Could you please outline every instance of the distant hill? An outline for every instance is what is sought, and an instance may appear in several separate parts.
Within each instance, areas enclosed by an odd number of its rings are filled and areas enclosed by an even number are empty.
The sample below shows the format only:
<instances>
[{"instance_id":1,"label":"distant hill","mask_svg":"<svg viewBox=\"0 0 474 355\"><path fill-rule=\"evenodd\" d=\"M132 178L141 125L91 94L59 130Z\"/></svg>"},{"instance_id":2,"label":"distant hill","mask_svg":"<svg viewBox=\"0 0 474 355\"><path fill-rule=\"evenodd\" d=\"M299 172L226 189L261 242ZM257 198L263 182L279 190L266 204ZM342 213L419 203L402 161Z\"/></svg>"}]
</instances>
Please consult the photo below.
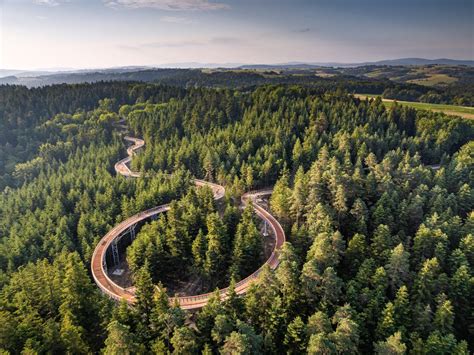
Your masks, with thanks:
<instances>
[{"instance_id":1,"label":"distant hill","mask_svg":"<svg viewBox=\"0 0 474 355\"><path fill-rule=\"evenodd\" d=\"M65 75L80 74L97 73L108 74L123 73L134 72L143 70L152 69L150 67L140 66L129 66L125 67L120 67L100 69L54 69L38 70L30 71L26 70L4 69L0 69L0 79L4 79L5 77L9 77L14 76L18 78L32 78L36 77L43 76L47 77L57 75Z\"/></svg>"},{"instance_id":2,"label":"distant hill","mask_svg":"<svg viewBox=\"0 0 474 355\"><path fill-rule=\"evenodd\" d=\"M344 76L348 76L369 79L386 80L430 86L441 86L450 85L456 82L472 84L474 75L474 61L465 60L439 59L433 60L418 58L405 58L366 63L304 63L294 62L279 64L266 64L244 65L233 67L231 63L225 64L217 68L218 64L205 64L200 68L190 68L186 69L172 68L173 64L169 64L169 68L147 67L134 66L97 69L68 70L51 72L46 69L42 71L4 70L0 69L0 84L21 85L33 87L66 83L70 84L103 81L125 81L158 82L170 85L186 86L193 85L237 87L267 83L297 83ZM200 63L188 63L189 65L198 66ZM226 69L224 65L230 65Z\"/></svg>"},{"instance_id":3,"label":"distant hill","mask_svg":"<svg viewBox=\"0 0 474 355\"><path fill-rule=\"evenodd\" d=\"M440 58L442 59L435 59L413 58L403 58L401 59L385 60L373 62L363 63L358 64L358 66L371 65L386 65L390 66L419 65L457 65L474 66L474 60L459 60Z\"/></svg>"},{"instance_id":4,"label":"distant hill","mask_svg":"<svg viewBox=\"0 0 474 355\"><path fill-rule=\"evenodd\" d=\"M436 65L451 65L455 66L459 65L470 66L474 66L474 60L465 60L443 59L445 58L437 59L411 58L402 58L400 59L384 60L372 62L352 63L328 62L318 62L314 63L294 62L278 64L253 64L240 66L239 69L271 70L280 69L314 69L324 67L349 67L372 66L372 65L379 66L413 66Z\"/></svg>"},{"instance_id":5,"label":"distant hill","mask_svg":"<svg viewBox=\"0 0 474 355\"><path fill-rule=\"evenodd\" d=\"M285 63L283 64L257 64L241 65L236 69L249 70L271 70L292 69L315 69L323 67L332 67L333 65L316 64L298 63Z\"/></svg>"},{"instance_id":6,"label":"distant hill","mask_svg":"<svg viewBox=\"0 0 474 355\"><path fill-rule=\"evenodd\" d=\"M75 72L63 72L45 75L20 77L16 76L11 76L0 78L0 84L8 84L23 85L29 87L34 87L58 84L66 84L89 83L103 81L136 81L149 82L166 80L167 83L174 84L174 80L179 81L183 75L188 76L194 74L193 70L183 69L150 69L146 70L123 68L116 68L112 69L106 69L98 71L89 71L87 70Z\"/></svg>"},{"instance_id":7,"label":"distant hill","mask_svg":"<svg viewBox=\"0 0 474 355\"><path fill-rule=\"evenodd\" d=\"M6 77L11 77L13 76L18 77L22 77L29 76L27 77L45 75L56 73L52 71L39 71L41 70L35 71L20 70L10 69L0 69L0 78L2 79Z\"/></svg>"}]
</instances>

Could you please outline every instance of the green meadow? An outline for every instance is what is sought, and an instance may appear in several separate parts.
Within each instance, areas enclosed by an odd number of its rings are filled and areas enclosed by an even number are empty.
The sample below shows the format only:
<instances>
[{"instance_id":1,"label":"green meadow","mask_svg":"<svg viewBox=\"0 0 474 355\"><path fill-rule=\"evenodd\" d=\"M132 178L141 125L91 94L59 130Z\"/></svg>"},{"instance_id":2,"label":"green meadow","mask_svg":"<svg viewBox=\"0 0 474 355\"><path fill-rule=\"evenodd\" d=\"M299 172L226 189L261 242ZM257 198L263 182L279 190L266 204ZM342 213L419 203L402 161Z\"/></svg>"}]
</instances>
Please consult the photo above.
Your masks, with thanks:
<instances>
[{"instance_id":1,"label":"green meadow","mask_svg":"<svg viewBox=\"0 0 474 355\"><path fill-rule=\"evenodd\" d=\"M411 107L422 110L429 110L437 112L442 112L448 115L453 115L463 117L463 118L474 119L474 107L458 106L454 105L442 104L435 104L418 102L400 101L393 100L389 99L382 99L384 103L387 107L393 106L395 101L399 104ZM361 99L370 98L375 98L381 95L363 94L355 94L355 96Z\"/></svg>"}]
</instances>

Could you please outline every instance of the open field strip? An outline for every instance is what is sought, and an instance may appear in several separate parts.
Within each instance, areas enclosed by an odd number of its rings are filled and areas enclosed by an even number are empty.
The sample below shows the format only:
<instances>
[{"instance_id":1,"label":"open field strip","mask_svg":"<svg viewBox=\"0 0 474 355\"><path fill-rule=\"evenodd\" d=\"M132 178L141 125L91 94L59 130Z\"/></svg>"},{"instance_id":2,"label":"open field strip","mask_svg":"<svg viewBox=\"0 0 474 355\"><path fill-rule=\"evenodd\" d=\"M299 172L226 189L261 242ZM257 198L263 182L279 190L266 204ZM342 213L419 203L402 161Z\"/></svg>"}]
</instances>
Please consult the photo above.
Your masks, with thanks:
<instances>
[{"instance_id":1,"label":"open field strip","mask_svg":"<svg viewBox=\"0 0 474 355\"><path fill-rule=\"evenodd\" d=\"M392 107L395 101L399 104L422 110L428 110L436 112L441 112L453 116L458 116L469 119L474 119L474 107L458 106L454 105L423 103L419 102L401 101L395 100L382 98L382 100L387 107ZM363 94L354 94L354 96L360 99L373 98L380 96L381 95Z\"/></svg>"}]
</instances>

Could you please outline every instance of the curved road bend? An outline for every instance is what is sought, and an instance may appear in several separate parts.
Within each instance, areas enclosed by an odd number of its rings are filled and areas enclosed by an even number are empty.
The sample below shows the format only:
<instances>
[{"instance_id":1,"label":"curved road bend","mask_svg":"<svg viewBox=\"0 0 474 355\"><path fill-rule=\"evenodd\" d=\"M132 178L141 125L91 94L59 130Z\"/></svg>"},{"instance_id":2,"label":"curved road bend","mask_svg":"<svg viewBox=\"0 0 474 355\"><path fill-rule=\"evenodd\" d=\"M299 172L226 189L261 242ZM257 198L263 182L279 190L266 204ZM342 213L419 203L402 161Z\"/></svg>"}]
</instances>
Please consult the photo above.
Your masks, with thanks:
<instances>
[{"instance_id":1,"label":"curved road bend","mask_svg":"<svg viewBox=\"0 0 474 355\"><path fill-rule=\"evenodd\" d=\"M132 216L123 221L110 230L100 241L97 245L92 256L91 267L93 277L96 283L103 292L115 300L125 299L130 304L135 303L135 287L123 288L110 279L107 272L106 257L107 251L114 240L123 234L127 232L127 229L139 222L169 210L169 204L164 204L139 213ZM285 234L279 222L267 211L256 203L257 197L271 194L272 190L265 190L261 191L251 192L245 193L242 197L242 201L245 205L252 200L255 212L259 217L268 223L274 234L276 241L272 254L260 268L250 275L236 284L235 289L237 294L244 294L249 288L252 283L257 277L265 264L269 265L271 269L275 269L279 265L278 255L278 251L285 241ZM118 161L115 165L115 171L119 174L128 177L140 177L141 173L131 171L128 165L136 151L145 145L144 140L137 138L127 136L123 138L129 142L133 143L127 150L127 157ZM206 305L209 299L214 293L209 293L190 296L184 296L176 298L181 308L190 310L200 308ZM212 190L214 194L214 198L218 200L224 197L225 191L223 186L203 180L195 179L194 182L196 186L209 186ZM229 288L220 289L221 298L225 299Z\"/></svg>"}]
</instances>

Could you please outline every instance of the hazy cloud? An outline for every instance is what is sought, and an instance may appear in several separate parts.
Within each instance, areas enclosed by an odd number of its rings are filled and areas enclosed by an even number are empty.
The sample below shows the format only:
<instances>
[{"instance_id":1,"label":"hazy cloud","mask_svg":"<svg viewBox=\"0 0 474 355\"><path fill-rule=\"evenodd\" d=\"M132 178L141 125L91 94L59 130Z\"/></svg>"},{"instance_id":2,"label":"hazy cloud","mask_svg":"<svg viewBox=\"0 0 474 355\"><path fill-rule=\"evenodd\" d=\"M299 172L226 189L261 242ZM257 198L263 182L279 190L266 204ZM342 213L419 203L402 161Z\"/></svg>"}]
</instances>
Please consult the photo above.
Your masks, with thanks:
<instances>
[{"instance_id":1,"label":"hazy cloud","mask_svg":"<svg viewBox=\"0 0 474 355\"><path fill-rule=\"evenodd\" d=\"M194 11L217 10L228 9L229 5L217 2L211 2L208 0L102 0L106 5L112 7L121 7L134 9L143 8L152 8L161 10L176 11ZM54 0L39 0L42 1L56 1Z\"/></svg>"},{"instance_id":2,"label":"hazy cloud","mask_svg":"<svg viewBox=\"0 0 474 355\"><path fill-rule=\"evenodd\" d=\"M34 3L38 5L55 6L61 5L60 4L65 2L66 1L56 0L34 0Z\"/></svg>"},{"instance_id":3,"label":"hazy cloud","mask_svg":"<svg viewBox=\"0 0 474 355\"><path fill-rule=\"evenodd\" d=\"M249 44L246 40L240 38L234 37L214 37L209 39L177 41L157 42L142 44L141 47L146 48L153 48L172 47L176 48L181 47L189 47L204 46L215 45L220 46L231 45L236 46Z\"/></svg>"},{"instance_id":4,"label":"hazy cloud","mask_svg":"<svg viewBox=\"0 0 474 355\"><path fill-rule=\"evenodd\" d=\"M245 45L249 44L248 42L240 38L234 37L214 37L209 39L198 39L178 41L160 41L144 43L133 45L126 45L126 44L117 46L121 49L132 51L137 51L153 49L166 48L186 48L193 47L216 46L223 46L230 45L234 46Z\"/></svg>"},{"instance_id":5,"label":"hazy cloud","mask_svg":"<svg viewBox=\"0 0 474 355\"><path fill-rule=\"evenodd\" d=\"M187 47L202 46L206 44L205 42L188 40L190 41L186 41L164 42L155 42L147 43L140 45L140 47L145 48L172 48Z\"/></svg>"},{"instance_id":6,"label":"hazy cloud","mask_svg":"<svg viewBox=\"0 0 474 355\"><path fill-rule=\"evenodd\" d=\"M312 29L308 27L309 28L303 28L295 30L294 32L300 33L304 33L311 32L312 30Z\"/></svg>"},{"instance_id":7,"label":"hazy cloud","mask_svg":"<svg viewBox=\"0 0 474 355\"><path fill-rule=\"evenodd\" d=\"M170 23L183 24L190 24L195 23L195 21L191 19L185 17L169 16L164 16L160 18L161 21Z\"/></svg>"},{"instance_id":8,"label":"hazy cloud","mask_svg":"<svg viewBox=\"0 0 474 355\"><path fill-rule=\"evenodd\" d=\"M234 37L213 37L215 38L211 38L209 42L212 44L225 45L231 45L246 44L246 41L240 38Z\"/></svg>"}]
</instances>

